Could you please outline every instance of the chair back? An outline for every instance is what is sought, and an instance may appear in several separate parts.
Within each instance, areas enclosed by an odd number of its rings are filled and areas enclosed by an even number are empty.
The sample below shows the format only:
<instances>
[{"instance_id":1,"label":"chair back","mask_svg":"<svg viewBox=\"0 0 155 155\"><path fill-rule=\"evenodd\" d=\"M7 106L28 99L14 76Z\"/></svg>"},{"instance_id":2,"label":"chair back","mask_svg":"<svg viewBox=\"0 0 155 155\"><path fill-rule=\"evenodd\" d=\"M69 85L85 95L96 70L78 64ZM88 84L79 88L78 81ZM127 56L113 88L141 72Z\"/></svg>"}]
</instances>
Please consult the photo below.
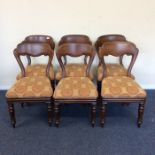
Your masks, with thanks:
<instances>
[{"instance_id":1,"label":"chair back","mask_svg":"<svg viewBox=\"0 0 155 155\"><path fill-rule=\"evenodd\" d=\"M46 74L49 78L49 72L50 68L54 53L53 50L52 50L50 45L46 43L30 43L24 42L20 44L19 43L16 49L14 51L14 55L21 69L22 75L22 77L25 77L25 68L21 60L21 56L27 56L38 57L42 55L50 57L49 58L47 65L46 72Z\"/></svg>"},{"instance_id":2,"label":"chair back","mask_svg":"<svg viewBox=\"0 0 155 155\"><path fill-rule=\"evenodd\" d=\"M63 45L61 44L72 43L79 43L92 45L92 42L91 42L89 37L87 35L79 34L71 34L67 35L64 35L60 40L58 46ZM86 57L85 55L84 60L85 66L87 63L87 55ZM64 57L64 60L65 64L64 62L65 66L67 63L67 59L65 55Z\"/></svg>"},{"instance_id":3,"label":"chair back","mask_svg":"<svg viewBox=\"0 0 155 155\"><path fill-rule=\"evenodd\" d=\"M104 44L103 43L110 41L126 41L126 40L125 36L118 34L110 34L108 35L103 35L97 38L97 40L95 44L95 47L98 52L99 48L100 47Z\"/></svg>"},{"instance_id":4,"label":"chair back","mask_svg":"<svg viewBox=\"0 0 155 155\"><path fill-rule=\"evenodd\" d=\"M95 53L92 46L88 44L76 43L69 43L67 44L62 44L62 45L58 47L57 53L56 53L58 61L61 67L62 71L63 78L64 77L66 77L66 71L64 65L65 65L62 60L62 57L67 56L75 57L79 57L85 55L83 56L89 57L89 59L86 70L86 76L89 76L90 70L90 68L92 64L95 54Z\"/></svg>"},{"instance_id":5,"label":"chair back","mask_svg":"<svg viewBox=\"0 0 155 155\"><path fill-rule=\"evenodd\" d=\"M28 36L27 36L23 42L32 43L48 43L51 47L54 51L55 45L54 41L52 37L47 35L30 35ZM31 60L30 56L26 55L28 56L26 56L28 61L28 65L31 65Z\"/></svg>"},{"instance_id":6,"label":"chair back","mask_svg":"<svg viewBox=\"0 0 155 155\"><path fill-rule=\"evenodd\" d=\"M66 43L82 43L85 44L83 43L87 44L92 45L92 42L91 42L89 37L86 35L70 34L72 35L66 35L61 38L59 42L59 46Z\"/></svg>"},{"instance_id":7,"label":"chair back","mask_svg":"<svg viewBox=\"0 0 155 155\"><path fill-rule=\"evenodd\" d=\"M55 45L54 41L52 37L47 35L30 35L26 37L25 40L26 42L35 43L49 43L52 49L54 50L55 46Z\"/></svg>"},{"instance_id":8,"label":"chair back","mask_svg":"<svg viewBox=\"0 0 155 155\"><path fill-rule=\"evenodd\" d=\"M106 77L107 75L105 60L105 56L111 55L116 57L120 57L126 55L130 56L132 57L129 65L127 71L127 76L131 77L131 71L136 60L138 53L139 50L136 48L135 44L134 44L130 42L124 41L125 42L121 41L114 41L112 42L105 42L99 49L99 57L101 64L103 68L103 76L101 77Z\"/></svg>"}]
</instances>

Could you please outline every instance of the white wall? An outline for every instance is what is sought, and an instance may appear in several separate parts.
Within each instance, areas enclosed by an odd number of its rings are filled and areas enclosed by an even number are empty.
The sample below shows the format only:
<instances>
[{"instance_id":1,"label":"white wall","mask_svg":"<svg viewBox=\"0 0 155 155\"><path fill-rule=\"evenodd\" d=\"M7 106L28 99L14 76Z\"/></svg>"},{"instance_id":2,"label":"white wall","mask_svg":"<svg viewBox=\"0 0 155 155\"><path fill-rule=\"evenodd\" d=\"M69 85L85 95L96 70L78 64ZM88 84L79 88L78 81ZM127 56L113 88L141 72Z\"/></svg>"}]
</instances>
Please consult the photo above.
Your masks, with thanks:
<instances>
[{"instance_id":1,"label":"white wall","mask_svg":"<svg viewBox=\"0 0 155 155\"><path fill-rule=\"evenodd\" d=\"M134 67L133 72L136 77L137 81L145 88L155 88L155 47L153 43L155 40L155 0L116 0L118 1L110 0L105 1L103 0L12 0L14 1L6 0L0 0L0 89L6 89L12 85L15 80L16 75L19 71L19 68L16 62L12 52L18 43L23 40L25 36L32 34L50 34L57 43L61 36L67 34L72 34L76 33L89 35L93 42L99 36L105 34L114 33L118 33L122 34L126 36L128 40L132 41L136 44L139 49L139 55L136 63ZM98 62L97 57L94 62L96 66Z\"/></svg>"}]
</instances>

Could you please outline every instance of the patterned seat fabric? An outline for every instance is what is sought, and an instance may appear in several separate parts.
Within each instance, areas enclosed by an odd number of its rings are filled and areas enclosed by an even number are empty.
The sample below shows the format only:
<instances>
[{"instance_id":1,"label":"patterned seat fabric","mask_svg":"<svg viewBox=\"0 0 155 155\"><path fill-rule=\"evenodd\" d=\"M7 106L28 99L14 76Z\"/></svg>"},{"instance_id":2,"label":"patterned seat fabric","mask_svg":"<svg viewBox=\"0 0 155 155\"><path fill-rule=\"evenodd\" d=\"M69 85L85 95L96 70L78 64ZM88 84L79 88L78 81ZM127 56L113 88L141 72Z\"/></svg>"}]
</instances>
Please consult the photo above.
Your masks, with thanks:
<instances>
[{"instance_id":1,"label":"patterned seat fabric","mask_svg":"<svg viewBox=\"0 0 155 155\"><path fill-rule=\"evenodd\" d=\"M33 65L27 66L25 70L26 72L26 77L32 77L45 76L46 74L46 69L47 65L41 64L35 64ZM54 73L53 66L51 66L49 74L50 74L50 79L53 80L54 80ZM22 73L18 74L16 79L18 80L22 78L21 74Z\"/></svg>"},{"instance_id":2,"label":"patterned seat fabric","mask_svg":"<svg viewBox=\"0 0 155 155\"><path fill-rule=\"evenodd\" d=\"M19 80L17 80L15 84L7 91L6 96L8 98L29 98L34 97L32 98L37 97L51 97L53 93L53 92L50 81L47 77L43 76L39 76L41 77L24 77Z\"/></svg>"},{"instance_id":3,"label":"patterned seat fabric","mask_svg":"<svg viewBox=\"0 0 155 155\"><path fill-rule=\"evenodd\" d=\"M127 71L122 65L118 64L106 64L107 70L107 76L126 76L127 75ZM103 71L102 66L99 66L98 69L98 81L102 81L102 77ZM134 78L134 76L132 75L133 80Z\"/></svg>"},{"instance_id":4,"label":"patterned seat fabric","mask_svg":"<svg viewBox=\"0 0 155 155\"><path fill-rule=\"evenodd\" d=\"M96 88L92 81L87 77L69 77L61 79L56 88L54 94L54 98L57 99L96 99L98 95Z\"/></svg>"},{"instance_id":5,"label":"patterned seat fabric","mask_svg":"<svg viewBox=\"0 0 155 155\"><path fill-rule=\"evenodd\" d=\"M124 76L120 77L116 76L118 77L114 76L116 77L108 77L103 79L102 84L102 89L101 93L102 97L109 98L142 98L146 97L146 92L131 78Z\"/></svg>"},{"instance_id":6,"label":"patterned seat fabric","mask_svg":"<svg viewBox=\"0 0 155 155\"><path fill-rule=\"evenodd\" d=\"M68 64L65 66L67 77L85 77L86 69L86 65L82 64ZM61 68L59 68L57 73L56 74L56 80L60 80L62 77L62 72ZM89 76L92 81L93 79L93 75L91 72Z\"/></svg>"}]
</instances>

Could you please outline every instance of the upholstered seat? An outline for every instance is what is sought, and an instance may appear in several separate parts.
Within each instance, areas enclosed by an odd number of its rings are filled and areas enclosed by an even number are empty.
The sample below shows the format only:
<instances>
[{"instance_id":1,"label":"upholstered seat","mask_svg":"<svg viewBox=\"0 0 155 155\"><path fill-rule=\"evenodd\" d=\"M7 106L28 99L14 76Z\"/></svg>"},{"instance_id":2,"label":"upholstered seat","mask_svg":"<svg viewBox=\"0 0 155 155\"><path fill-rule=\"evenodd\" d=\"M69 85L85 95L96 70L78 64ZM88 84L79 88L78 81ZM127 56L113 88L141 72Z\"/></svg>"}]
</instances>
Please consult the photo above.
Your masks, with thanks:
<instances>
[{"instance_id":1,"label":"upholstered seat","mask_svg":"<svg viewBox=\"0 0 155 155\"><path fill-rule=\"evenodd\" d=\"M125 68L120 64L106 64L107 70L107 76L127 76L127 69ZM99 66L98 69L98 81L102 81L103 70L102 66ZM134 76L132 75L133 80L134 78Z\"/></svg>"},{"instance_id":2,"label":"upholstered seat","mask_svg":"<svg viewBox=\"0 0 155 155\"><path fill-rule=\"evenodd\" d=\"M102 84L102 89L101 93L102 97L109 98L142 98L146 97L146 92L132 79L128 77L124 76L120 76L115 77L108 77L103 79Z\"/></svg>"},{"instance_id":3,"label":"upholstered seat","mask_svg":"<svg viewBox=\"0 0 155 155\"><path fill-rule=\"evenodd\" d=\"M50 81L47 77L43 76L39 76L41 77L24 77L17 81L16 82L7 92L6 95L7 98L31 98L31 97L33 98L38 97L36 98L41 97L51 97L53 93L52 87L51 86Z\"/></svg>"},{"instance_id":4,"label":"upholstered seat","mask_svg":"<svg viewBox=\"0 0 155 155\"><path fill-rule=\"evenodd\" d=\"M65 64L66 73L67 75L65 76L70 77L85 77L86 75L85 76L86 72L86 65L82 64L67 64L66 66ZM63 69L59 68L57 73L56 74L56 80L60 80L62 77L62 70ZM89 76L92 81L93 79L93 74L91 73L90 72Z\"/></svg>"},{"instance_id":5,"label":"upholstered seat","mask_svg":"<svg viewBox=\"0 0 155 155\"><path fill-rule=\"evenodd\" d=\"M58 84L55 90L53 98L54 97L55 99L59 98L60 100L60 98L67 99L67 98L72 99L96 99L98 95L96 88L92 81L87 77L66 77L68 78L63 78Z\"/></svg>"},{"instance_id":6,"label":"upholstered seat","mask_svg":"<svg viewBox=\"0 0 155 155\"><path fill-rule=\"evenodd\" d=\"M29 77L35 77L42 76L46 76L46 69L47 65L41 64L35 64L31 65L28 65L25 69L26 75L24 76ZM50 80L54 80L54 70L52 65L49 72ZM18 81L21 77L22 79L22 77L21 73L19 73L16 78Z\"/></svg>"}]
</instances>

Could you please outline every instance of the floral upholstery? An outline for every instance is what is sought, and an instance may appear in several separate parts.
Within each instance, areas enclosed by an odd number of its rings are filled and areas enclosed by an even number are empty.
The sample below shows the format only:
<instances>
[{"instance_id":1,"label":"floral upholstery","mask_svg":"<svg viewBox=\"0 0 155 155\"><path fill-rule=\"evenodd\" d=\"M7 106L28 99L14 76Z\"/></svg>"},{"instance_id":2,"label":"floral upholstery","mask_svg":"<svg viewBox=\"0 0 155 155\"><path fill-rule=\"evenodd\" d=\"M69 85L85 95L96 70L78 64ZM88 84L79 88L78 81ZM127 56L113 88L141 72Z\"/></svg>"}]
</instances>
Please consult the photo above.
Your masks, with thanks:
<instances>
[{"instance_id":1,"label":"floral upholstery","mask_svg":"<svg viewBox=\"0 0 155 155\"><path fill-rule=\"evenodd\" d=\"M54 97L56 99L96 99L98 95L96 88L92 81L87 77L69 77L61 79L57 86L55 90L53 98Z\"/></svg>"},{"instance_id":2,"label":"floral upholstery","mask_svg":"<svg viewBox=\"0 0 155 155\"><path fill-rule=\"evenodd\" d=\"M65 66L67 77L85 77L86 71L86 65L82 64L68 64ZM56 80L60 80L62 77L62 72L61 68L59 68L57 73L56 74ZM93 74L89 73L91 74L89 76L92 81L93 78Z\"/></svg>"},{"instance_id":3,"label":"floral upholstery","mask_svg":"<svg viewBox=\"0 0 155 155\"><path fill-rule=\"evenodd\" d=\"M127 75L127 71L122 65L118 64L106 64L107 70L107 76L126 76ZM98 81L102 81L102 78L103 70L102 66L99 66L98 69ZM134 79L134 76L131 77Z\"/></svg>"},{"instance_id":4,"label":"floral upholstery","mask_svg":"<svg viewBox=\"0 0 155 155\"><path fill-rule=\"evenodd\" d=\"M51 97L53 93L52 87L51 86L50 81L47 77L43 76L39 76L41 77L26 77L22 78L19 80L17 80L15 84L7 91L6 96L8 98L29 98L34 97L32 98L39 97Z\"/></svg>"},{"instance_id":5,"label":"floral upholstery","mask_svg":"<svg viewBox=\"0 0 155 155\"><path fill-rule=\"evenodd\" d=\"M116 76L118 77L114 76L116 77L108 77L103 79L102 84L102 88L101 93L102 97L109 98L142 98L146 97L146 92L131 78L124 76L120 76L122 77Z\"/></svg>"},{"instance_id":6,"label":"floral upholstery","mask_svg":"<svg viewBox=\"0 0 155 155\"><path fill-rule=\"evenodd\" d=\"M32 77L32 76L36 77L41 76L45 76L46 74L46 69L47 65L41 64L36 64L28 66L27 66L25 70L26 72L26 77ZM54 80L54 73L53 66L51 66L49 74L50 74L50 79L53 80ZM18 80L22 77L21 74L21 73L17 75L17 80Z\"/></svg>"}]
</instances>

